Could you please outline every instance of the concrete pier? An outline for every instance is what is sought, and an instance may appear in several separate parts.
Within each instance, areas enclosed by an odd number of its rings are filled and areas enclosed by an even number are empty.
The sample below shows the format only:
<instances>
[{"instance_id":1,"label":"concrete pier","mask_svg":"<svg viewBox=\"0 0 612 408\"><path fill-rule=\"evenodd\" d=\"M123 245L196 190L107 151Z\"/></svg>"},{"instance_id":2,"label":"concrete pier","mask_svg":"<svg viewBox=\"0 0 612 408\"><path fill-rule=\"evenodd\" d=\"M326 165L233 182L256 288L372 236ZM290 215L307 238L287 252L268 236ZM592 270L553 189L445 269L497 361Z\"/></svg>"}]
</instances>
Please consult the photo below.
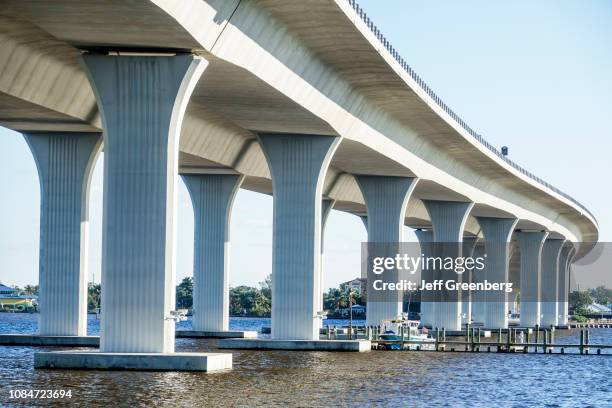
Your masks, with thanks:
<instances>
[{"instance_id":1,"label":"concrete pier","mask_svg":"<svg viewBox=\"0 0 612 408\"><path fill-rule=\"evenodd\" d=\"M215 331L207 331L185 330L178 330L175 332L176 338L243 338L257 338L257 331L237 331L233 330Z\"/></svg>"},{"instance_id":2,"label":"concrete pier","mask_svg":"<svg viewBox=\"0 0 612 408\"><path fill-rule=\"evenodd\" d=\"M266 158L272 178L273 192L273 227L272 286L272 335L273 339L292 340L318 340L319 320L316 314L320 307L320 280L319 275L321 248L321 206L323 181L333 153L339 142L338 138L326 136L283 134L260 134L258 137Z\"/></svg>"},{"instance_id":3,"label":"concrete pier","mask_svg":"<svg viewBox=\"0 0 612 408\"><path fill-rule=\"evenodd\" d=\"M367 218L363 221L367 223L368 242L373 244L380 243L394 244L403 241L403 232L406 209L410 195L417 183L417 179L406 177L369 176L357 176L356 179L365 200L367 211ZM372 301L372 282L367 281L368 301L366 321L366 325L379 325L383 319L395 319L402 313L402 299L399 293L388 292L377 294L376 300ZM397 281L399 277L397 269L385 272L385 280L390 282ZM368 276L368 281L372 277Z\"/></svg>"},{"instance_id":4,"label":"concrete pier","mask_svg":"<svg viewBox=\"0 0 612 408\"><path fill-rule=\"evenodd\" d=\"M560 254L565 241L562 239L548 239L543 243L542 255L540 291L541 307L541 317L540 324L542 327L557 326L559 323L558 298L558 271Z\"/></svg>"},{"instance_id":5,"label":"concrete pier","mask_svg":"<svg viewBox=\"0 0 612 408\"><path fill-rule=\"evenodd\" d=\"M86 347L99 347L99 336L63 336L20 334L0 334L0 345L36 346L63 346Z\"/></svg>"},{"instance_id":6,"label":"concrete pier","mask_svg":"<svg viewBox=\"0 0 612 408\"><path fill-rule=\"evenodd\" d=\"M487 256L485 263L486 279L492 282L496 282L505 283L509 282L509 264L510 248L509 248L511 237L518 220L514 218L477 217L477 220L481 227L485 241L485 252ZM508 328L508 294L502 291L498 292L487 291L484 301L485 303L485 313L483 325L488 329Z\"/></svg>"},{"instance_id":7,"label":"concrete pier","mask_svg":"<svg viewBox=\"0 0 612 408\"><path fill-rule=\"evenodd\" d=\"M83 64L94 90L103 121L104 133L104 211L102 257L102 305L100 329L100 351L91 353L40 353L35 356L35 367L184 370L205 370L231 367L231 356L198 354L174 354L175 320L171 313L175 307L175 230L179 135L186 106L192 91L207 62L189 55L167 56L130 56L84 55Z\"/></svg>"},{"instance_id":8,"label":"concrete pier","mask_svg":"<svg viewBox=\"0 0 612 408\"><path fill-rule=\"evenodd\" d=\"M193 277L194 281L193 292L193 330L199 332L216 332L227 331L229 327L229 254L230 248L229 228L231 209L235 195L244 177L236 174L183 174L182 177L188 189L192 201L194 212L194 268Z\"/></svg>"},{"instance_id":9,"label":"concrete pier","mask_svg":"<svg viewBox=\"0 0 612 408\"><path fill-rule=\"evenodd\" d=\"M323 264L324 248L324 244L325 226L330 213L335 203L335 200L324 198L322 199L321 222L321 250L319 271L317 284L320 289L318 293L319 295L319 300L316 301L319 306L319 311L324 312L324 296L325 289L323 285L324 279ZM323 326L323 320L322 316L319 320L319 327L322 328Z\"/></svg>"},{"instance_id":10,"label":"concrete pier","mask_svg":"<svg viewBox=\"0 0 612 408\"><path fill-rule=\"evenodd\" d=\"M569 275L571 262L576 250L572 243L566 243L563 247L560 253L557 274L558 278L558 306L559 320L558 324L561 326L568 326L569 313L568 308L569 305L568 301L569 295Z\"/></svg>"},{"instance_id":11,"label":"concrete pier","mask_svg":"<svg viewBox=\"0 0 612 408\"><path fill-rule=\"evenodd\" d=\"M206 62L190 55L171 57L148 57L85 55L83 60L103 115L104 135L104 202L102 270L101 352L144 352L169 353L174 350L174 320L170 319L170 311L174 310L175 272L175 241L176 185L178 181L178 141L182 118L192 88L204 69Z\"/></svg>"},{"instance_id":12,"label":"concrete pier","mask_svg":"<svg viewBox=\"0 0 612 408\"><path fill-rule=\"evenodd\" d=\"M442 250L444 256L458 257L463 255L461 247L462 247L464 227L468 216L474 204L470 202L458 202L444 201L424 200L423 202L430 216L432 224L434 243L443 245L438 249ZM460 294L448 302L440 297L434 296L435 305L433 326L444 328L448 330L461 330L462 315ZM453 271L434 271L434 279L450 279L459 280L462 278ZM448 244L457 243L456 248L453 248Z\"/></svg>"},{"instance_id":13,"label":"concrete pier","mask_svg":"<svg viewBox=\"0 0 612 408\"><path fill-rule=\"evenodd\" d=\"M463 293L461 297L461 317L462 315L461 323L464 325L472 322L473 318L473 292L469 290ZM477 254L477 245L479 241L479 237L475 236L463 237L463 244L462 246L463 256L470 258L481 256L481 254ZM461 277L463 282L470 283L474 282L474 271L466 271Z\"/></svg>"},{"instance_id":14,"label":"concrete pier","mask_svg":"<svg viewBox=\"0 0 612 408\"><path fill-rule=\"evenodd\" d=\"M95 161L101 145L101 135L97 133L70 133L46 132L42 133L25 133L24 136L34 157L39 175L41 196L40 215L39 284L39 333L44 336L86 336L87 306L88 227L89 223L88 198L90 178Z\"/></svg>"},{"instance_id":15,"label":"concrete pier","mask_svg":"<svg viewBox=\"0 0 612 408\"><path fill-rule=\"evenodd\" d=\"M255 340L247 339L227 339L218 341L218 348L223 349L262 349L308 351L335 351L358 352L366 352L371 350L371 342L368 340L282 340L260 339Z\"/></svg>"},{"instance_id":16,"label":"concrete pier","mask_svg":"<svg viewBox=\"0 0 612 408\"><path fill-rule=\"evenodd\" d=\"M232 355L228 353L122 353L75 351L62 351L58 352L46 352L36 353L34 357L34 368L74 369L134 370L139 371L200 371L209 372L230 369L232 368Z\"/></svg>"},{"instance_id":17,"label":"concrete pier","mask_svg":"<svg viewBox=\"0 0 612 408\"><path fill-rule=\"evenodd\" d=\"M484 324L487 305L484 291L476 291L471 294L470 302L471 304L471 315L473 324ZM483 257L486 253L484 240L480 239L476 244L472 255L474 258ZM472 270L471 277L473 283L483 282L486 277L486 264L485 268L480 270Z\"/></svg>"},{"instance_id":18,"label":"concrete pier","mask_svg":"<svg viewBox=\"0 0 612 408\"><path fill-rule=\"evenodd\" d=\"M436 304L431 294L421 293L421 325L427 327L431 328L435 327L435 322ZM418 229L415 232L420 245L421 251L424 257L428 257L433 256L432 250L433 236L433 230ZM424 269L421 264L421 279L431 283L436 278L433 270L425 268Z\"/></svg>"},{"instance_id":19,"label":"concrete pier","mask_svg":"<svg viewBox=\"0 0 612 408\"><path fill-rule=\"evenodd\" d=\"M521 327L533 327L540 324L541 307L540 302L541 278L541 257L542 247L548 235L547 231L517 231L516 236L519 244L520 254L520 323Z\"/></svg>"}]
</instances>

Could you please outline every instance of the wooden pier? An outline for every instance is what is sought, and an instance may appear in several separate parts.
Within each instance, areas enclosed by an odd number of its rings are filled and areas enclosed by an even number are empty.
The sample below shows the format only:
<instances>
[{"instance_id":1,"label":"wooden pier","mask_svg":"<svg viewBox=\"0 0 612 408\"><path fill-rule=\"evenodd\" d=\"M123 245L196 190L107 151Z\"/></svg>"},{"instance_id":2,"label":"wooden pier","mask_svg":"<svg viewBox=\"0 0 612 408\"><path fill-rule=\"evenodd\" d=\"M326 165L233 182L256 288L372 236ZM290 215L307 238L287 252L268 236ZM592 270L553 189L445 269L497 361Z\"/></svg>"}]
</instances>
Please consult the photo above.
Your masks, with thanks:
<instances>
[{"instance_id":1,"label":"wooden pier","mask_svg":"<svg viewBox=\"0 0 612 408\"><path fill-rule=\"evenodd\" d=\"M328 339L366 339L371 341L373 350L433 351L444 352L478 352L556 354L563 355L576 349L575 355L612 355L603 353L602 350L612 349L612 345L606 344L594 344L590 342L590 328L610 328L612 325L590 325L590 327L579 327L580 333L580 343L555 343L555 334L557 330L553 327L545 329L539 327L531 328L518 328L500 329L493 331L492 340L485 340L483 328L475 328L468 325L462 334L463 340L451 339L447 338L446 330L442 329L431 330L434 339L422 340L410 340L401 328L395 339L388 339L389 336L383 333L381 326L355 326L348 328L326 327L324 336Z\"/></svg>"}]
</instances>

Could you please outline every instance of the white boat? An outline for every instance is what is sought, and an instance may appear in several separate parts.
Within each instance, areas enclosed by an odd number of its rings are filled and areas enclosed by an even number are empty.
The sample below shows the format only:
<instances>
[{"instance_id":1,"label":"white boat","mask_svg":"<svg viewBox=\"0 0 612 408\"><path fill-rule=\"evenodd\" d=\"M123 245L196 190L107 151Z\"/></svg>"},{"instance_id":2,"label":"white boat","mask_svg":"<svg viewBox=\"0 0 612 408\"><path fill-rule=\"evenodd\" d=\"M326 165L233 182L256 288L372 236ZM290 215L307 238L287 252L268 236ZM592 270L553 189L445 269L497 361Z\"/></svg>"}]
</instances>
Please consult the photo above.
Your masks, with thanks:
<instances>
[{"instance_id":1,"label":"white boat","mask_svg":"<svg viewBox=\"0 0 612 408\"><path fill-rule=\"evenodd\" d=\"M381 326L383 333L379 336L381 340L389 340L398 341L398 344L388 344L386 348L396 350L402 349L407 350L435 350L435 339L431 337L427 328L419 328L420 322L418 321L403 319L383 320ZM400 344L402 341L411 342L415 343Z\"/></svg>"}]
</instances>

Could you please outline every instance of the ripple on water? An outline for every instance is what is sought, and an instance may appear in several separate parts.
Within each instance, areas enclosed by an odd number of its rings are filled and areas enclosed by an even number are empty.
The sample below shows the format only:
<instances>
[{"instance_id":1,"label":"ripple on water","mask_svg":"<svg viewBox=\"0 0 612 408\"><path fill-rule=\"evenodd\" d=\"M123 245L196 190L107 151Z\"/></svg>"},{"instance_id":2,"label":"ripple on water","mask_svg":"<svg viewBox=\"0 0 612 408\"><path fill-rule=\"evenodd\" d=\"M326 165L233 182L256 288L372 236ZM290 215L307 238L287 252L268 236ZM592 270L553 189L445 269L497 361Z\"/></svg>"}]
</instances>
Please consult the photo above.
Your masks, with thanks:
<instances>
[{"instance_id":1,"label":"ripple on water","mask_svg":"<svg viewBox=\"0 0 612 408\"><path fill-rule=\"evenodd\" d=\"M51 348L0 347L0 406L7 405L8 389L72 389L74 402L80 405L213 406L392 406L403 407L407 406L532 407L612 406L610 391L612 372L612 360L609 356L545 355L513 355L490 353L442 353L378 351L367 353L342 353L240 350L233 352L234 370L218 373L200 373L34 370L32 365L34 352ZM0 332L36 332L36 315L0 314ZM217 340L199 339L177 339L177 351L216 351ZM252 329L271 324L268 319L240 318L230 321L234 329ZM591 336L592 342L612 343L612 330L594 329ZM576 332L557 335L557 340L568 343L578 341ZM98 327L94 317L90 317L90 330L95 333Z\"/></svg>"}]
</instances>

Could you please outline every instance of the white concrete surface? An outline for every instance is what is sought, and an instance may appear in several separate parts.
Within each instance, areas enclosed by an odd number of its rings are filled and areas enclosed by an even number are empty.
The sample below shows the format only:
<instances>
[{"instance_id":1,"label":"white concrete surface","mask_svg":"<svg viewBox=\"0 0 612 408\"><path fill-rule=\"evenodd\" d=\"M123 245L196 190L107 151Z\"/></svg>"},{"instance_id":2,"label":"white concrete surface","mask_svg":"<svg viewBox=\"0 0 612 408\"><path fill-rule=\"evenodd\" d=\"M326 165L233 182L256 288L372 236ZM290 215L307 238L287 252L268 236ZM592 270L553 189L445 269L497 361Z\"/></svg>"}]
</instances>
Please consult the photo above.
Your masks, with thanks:
<instances>
[{"instance_id":1,"label":"white concrete surface","mask_svg":"<svg viewBox=\"0 0 612 408\"><path fill-rule=\"evenodd\" d=\"M517 224L518 220L514 218L504 218L481 217L476 218L481 226L485 242L485 253L487 256L485 263L485 277L489 282L505 283L509 282L509 272L508 268L509 264L510 250L509 245L514 229ZM502 291L498 292L488 291L485 295L485 313L483 325L488 329L508 328L508 294Z\"/></svg>"},{"instance_id":2,"label":"white concrete surface","mask_svg":"<svg viewBox=\"0 0 612 408\"><path fill-rule=\"evenodd\" d=\"M541 279L542 247L548 235L547 231L517 231L515 234L519 245L520 253L520 327L533 327L540 324L541 318L541 305L540 301Z\"/></svg>"},{"instance_id":3,"label":"white concrete surface","mask_svg":"<svg viewBox=\"0 0 612 408\"><path fill-rule=\"evenodd\" d=\"M319 272L318 277L319 297L320 297L317 303L319 306L319 311L322 312L325 310L324 305L324 293L327 291L323 284L324 280L323 262L324 252L324 246L325 226L328 218L335 203L335 200L324 198L322 199L321 216L321 250ZM323 320L322 316L319 320L319 327L323 328Z\"/></svg>"},{"instance_id":4,"label":"white concrete surface","mask_svg":"<svg viewBox=\"0 0 612 408\"><path fill-rule=\"evenodd\" d=\"M234 330L220 331L207 331L185 330L176 330L175 334L177 338L257 338L258 335L256 331L238 331Z\"/></svg>"},{"instance_id":5,"label":"white concrete surface","mask_svg":"<svg viewBox=\"0 0 612 408\"><path fill-rule=\"evenodd\" d=\"M541 282L540 290L541 304L541 326L546 327L552 325L556 327L559 323L558 292L558 272L560 255L565 241L562 239L549 239L545 241L542 249Z\"/></svg>"},{"instance_id":6,"label":"white concrete surface","mask_svg":"<svg viewBox=\"0 0 612 408\"><path fill-rule=\"evenodd\" d=\"M65 346L88 347L99 347L99 336L64 336L42 335L20 334L0 334L0 345L40 346Z\"/></svg>"},{"instance_id":7,"label":"white concrete surface","mask_svg":"<svg viewBox=\"0 0 612 408\"><path fill-rule=\"evenodd\" d=\"M218 348L223 349L263 349L286 350L319 351L367 352L371 350L371 342L368 340L282 340L260 339L227 339L218 341Z\"/></svg>"},{"instance_id":8,"label":"white concrete surface","mask_svg":"<svg viewBox=\"0 0 612 408\"><path fill-rule=\"evenodd\" d=\"M52 369L93 369L116 370L152 371L200 371L209 372L232 369L232 354L228 353L116 353L93 351L59 351L57 352L40 352L34 354L34 367Z\"/></svg>"},{"instance_id":9,"label":"white concrete surface","mask_svg":"<svg viewBox=\"0 0 612 408\"><path fill-rule=\"evenodd\" d=\"M462 243L465 224L474 204L470 202L460 202L425 200L424 203L432 222L434 243L450 244L451 243ZM460 295L455 299L451 301L444 301L437 292L434 296L435 307L434 312L433 327L437 327L452 331L461 330L462 314L461 306L462 306ZM434 271L434 279L453 280L461 280L461 277L453 271L448 272L442 271ZM456 253L451 253L447 250L452 248L445 244L441 249L444 254L436 254L436 256L445 256L459 257L463 256L462 245L456 245Z\"/></svg>"},{"instance_id":10,"label":"white concrete surface","mask_svg":"<svg viewBox=\"0 0 612 408\"><path fill-rule=\"evenodd\" d=\"M567 326L569 318L569 304L568 300L569 296L569 275L571 267L572 258L574 257L576 250L571 243L566 243L563 247L560 254L557 273L558 279L558 306L559 320L558 324L561 326Z\"/></svg>"},{"instance_id":11,"label":"white concrete surface","mask_svg":"<svg viewBox=\"0 0 612 408\"><path fill-rule=\"evenodd\" d=\"M104 185L102 267L102 308L100 328L101 343L99 348L104 352L126 352L169 353L174 350L174 322L169 313L175 309L175 247L176 185L178 181L178 156L179 134L185 109L194 86L205 68L206 62L191 55L167 57L84 55L83 63L95 92L98 105L102 113L104 131Z\"/></svg>"},{"instance_id":12,"label":"white concrete surface","mask_svg":"<svg viewBox=\"0 0 612 408\"><path fill-rule=\"evenodd\" d=\"M435 320L436 306L435 300L432 293L427 294L421 293L421 311L420 316L422 325L431 328L435 328L436 318ZM421 248L421 254L425 257L433 256L433 249L431 244L433 243L433 230L429 230L418 229L415 232ZM431 283L435 278L434 270L421 267L421 279Z\"/></svg>"},{"instance_id":13,"label":"white concrete surface","mask_svg":"<svg viewBox=\"0 0 612 408\"><path fill-rule=\"evenodd\" d=\"M229 330L229 281L230 237L229 231L231 211L234 198L244 177L236 174L183 174L182 177L188 189L194 209L194 229L193 312L192 325L194 331L209 332L220 332Z\"/></svg>"},{"instance_id":14,"label":"white concrete surface","mask_svg":"<svg viewBox=\"0 0 612 408\"><path fill-rule=\"evenodd\" d=\"M471 323L473 319L473 291L467 290L462 294L461 301L461 321L462 325ZM480 238L476 236L465 237L464 235L462 249L464 257L474 258L479 256L476 249L478 242ZM473 276L473 271L466 271L461 276L462 282L471 283L474 281Z\"/></svg>"},{"instance_id":15,"label":"white concrete surface","mask_svg":"<svg viewBox=\"0 0 612 408\"><path fill-rule=\"evenodd\" d=\"M406 209L410 195L417 183L417 179L405 177L366 176L361 174L356 179L365 200L367 211L367 217L364 222L367 222L368 242L375 244L391 244L403 242L403 232ZM382 325L381 320L397 318L402 312L402 300L401 293L390 291L377 295L376 301L371 301L374 286L368 273L367 291L368 297L366 320L366 325ZM398 270L387 270L384 277L385 282L397 282L399 278Z\"/></svg>"},{"instance_id":16,"label":"white concrete surface","mask_svg":"<svg viewBox=\"0 0 612 408\"><path fill-rule=\"evenodd\" d=\"M320 306L320 280L319 275L321 248L321 206L323 182L332 155L339 142L337 137L284 134L260 134L259 139L266 156L272 177L274 197L273 210L272 297L272 335L273 339L292 340L318 340L319 322L316 313Z\"/></svg>"},{"instance_id":17,"label":"white concrete surface","mask_svg":"<svg viewBox=\"0 0 612 408\"><path fill-rule=\"evenodd\" d=\"M88 199L90 177L101 143L101 136L97 133L44 132L42 133L23 133L34 157L39 175L41 196L40 205L39 290L38 302L40 306L39 323L39 334L44 335L86 336L87 306L88 228L89 222Z\"/></svg>"},{"instance_id":18,"label":"white concrete surface","mask_svg":"<svg viewBox=\"0 0 612 408\"><path fill-rule=\"evenodd\" d=\"M337 209L356 213L363 212L363 200L354 187L354 174L396 175L421 178L421 188L413 196L415 208L422 214L421 198L475 201L475 216L519 217L519 228L542 228L574 241L597 241L598 225L583 207L517 169L467 132L465 125L452 116L401 66L345 0L304 2L293 0L254 2L202 0L139 2L128 3L112 0L102 10L93 3L57 0L53 9L41 7L36 0L6 0L1 14L2 60L6 61L0 72L0 90L13 108L1 123L15 130L100 130L102 126L91 89L77 62L81 46L169 48L191 50L210 60L212 65L194 93L181 138L181 151L209 161L212 165L232 168L246 175L245 188L270 193L270 179L260 147L252 142L256 131L338 135L344 138L331 162L330 178L341 173L346 181L324 193L339 202ZM124 15L134 16L129 31L121 21ZM406 221L413 224L418 213L409 213ZM14 69L26 60L29 70ZM332 186L333 177L325 185Z\"/></svg>"}]
</instances>

